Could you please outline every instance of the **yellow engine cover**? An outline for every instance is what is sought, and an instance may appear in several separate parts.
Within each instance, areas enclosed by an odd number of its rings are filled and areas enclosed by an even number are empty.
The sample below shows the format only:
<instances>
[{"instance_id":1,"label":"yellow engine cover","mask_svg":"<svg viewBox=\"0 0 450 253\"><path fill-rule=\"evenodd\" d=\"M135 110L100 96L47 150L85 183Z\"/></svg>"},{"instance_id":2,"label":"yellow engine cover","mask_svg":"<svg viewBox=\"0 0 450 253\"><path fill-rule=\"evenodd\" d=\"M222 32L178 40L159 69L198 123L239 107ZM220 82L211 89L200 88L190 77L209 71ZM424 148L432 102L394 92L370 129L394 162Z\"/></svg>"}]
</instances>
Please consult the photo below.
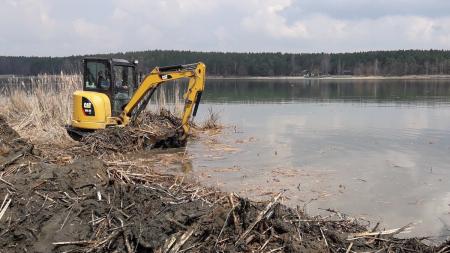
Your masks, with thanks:
<instances>
[{"instance_id":1,"label":"yellow engine cover","mask_svg":"<svg viewBox=\"0 0 450 253\"><path fill-rule=\"evenodd\" d=\"M109 97L105 94L97 92L89 91L76 91L73 95L73 110L72 127L76 128L85 129L104 129L107 125L111 123L111 105Z\"/></svg>"}]
</instances>

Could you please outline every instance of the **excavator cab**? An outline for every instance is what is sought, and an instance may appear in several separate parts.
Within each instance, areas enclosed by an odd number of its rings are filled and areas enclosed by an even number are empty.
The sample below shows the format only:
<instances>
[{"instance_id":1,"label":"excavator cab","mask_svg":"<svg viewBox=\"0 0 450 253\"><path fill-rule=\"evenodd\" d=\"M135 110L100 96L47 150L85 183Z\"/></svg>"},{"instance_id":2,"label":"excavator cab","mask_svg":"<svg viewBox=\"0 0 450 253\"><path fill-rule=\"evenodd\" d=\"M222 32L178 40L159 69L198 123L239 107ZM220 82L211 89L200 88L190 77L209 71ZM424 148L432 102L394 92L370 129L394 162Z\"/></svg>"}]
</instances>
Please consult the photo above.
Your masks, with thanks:
<instances>
[{"instance_id":1,"label":"excavator cab","mask_svg":"<svg viewBox=\"0 0 450 253\"><path fill-rule=\"evenodd\" d=\"M111 113L113 117L119 116L125 106L130 100L138 85L137 75L136 72L137 62L131 62L121 59L88 58L83 60L84 75L83 78L83 90L105 94L110 100Z\"/></svg>"}]
</instances>

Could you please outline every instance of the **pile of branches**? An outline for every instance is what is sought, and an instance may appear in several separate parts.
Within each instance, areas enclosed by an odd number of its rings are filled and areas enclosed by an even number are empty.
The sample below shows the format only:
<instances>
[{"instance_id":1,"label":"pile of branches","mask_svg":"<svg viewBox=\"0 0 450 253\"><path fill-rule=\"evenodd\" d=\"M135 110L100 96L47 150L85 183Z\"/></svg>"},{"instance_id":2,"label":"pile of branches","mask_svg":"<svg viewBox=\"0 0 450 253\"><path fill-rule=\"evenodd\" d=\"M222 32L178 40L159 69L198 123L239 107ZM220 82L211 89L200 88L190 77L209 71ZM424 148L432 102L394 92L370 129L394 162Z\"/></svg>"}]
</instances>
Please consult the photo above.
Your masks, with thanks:
<instances>
[{"instance_id":1,"label":"pile of branches","mask_svg":"<svg viewBox=\"0 0 450 253\"><path fill-rule=\"evenodd\" d=\"M107 128L103 130L99 130L85 136L81 140L81 144L84 148L84 150L97 155L101 155L108 152L117 152L121 153L156 148L180 147L185 145L184 141L180 140L180 134L181 120L173 115L168 111L163 110L159 114L148 112L143 112L132 124L125 127L115 127Z\"/></svg>"},{"instance_id":2,"label":"pile of branches","mask_svg":"<svg viewBox=\"0 0 450 253\"><path fill-rule=\"evenodd\" d=\"M398 239L393 236L406 228L386 231L368 230L356 220L332 211L330 217L310 217L301 210L289 208L281 204L282 197L281 193L268 202L257 203L233 194L226 194L188 182L178 176L164 175L148 170L144 173L136 173L145 169L132 163L120 161L106 163L92 158L78 160L67 166L39 164L31 170L27 168L10 171L0 180L0 196L5 196L0 207L0 247L3 252L192 252L356 252L364 251L377 252L448 252L449 243L438 247L427 246L418 239Z\"/></svg>"}]
</instances>

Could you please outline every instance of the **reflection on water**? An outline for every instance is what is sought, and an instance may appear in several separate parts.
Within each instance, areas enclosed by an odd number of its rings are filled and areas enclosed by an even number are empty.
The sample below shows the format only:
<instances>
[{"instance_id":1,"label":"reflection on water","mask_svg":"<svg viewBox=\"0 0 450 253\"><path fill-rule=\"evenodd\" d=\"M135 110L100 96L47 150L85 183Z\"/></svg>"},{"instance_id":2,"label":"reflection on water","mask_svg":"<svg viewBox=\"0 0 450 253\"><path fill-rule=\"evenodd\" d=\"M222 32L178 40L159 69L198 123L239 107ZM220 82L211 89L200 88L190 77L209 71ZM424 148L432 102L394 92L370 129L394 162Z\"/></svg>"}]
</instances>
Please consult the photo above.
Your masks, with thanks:
<instances>
[{"instance_id":1,"label":"reflection on water","mask_svg":"<svg viewBox=\"0 0 450 253\"><path fill-rule=\"evenodd\" d=\"M402 226L412 222L416 224L412 235L425 235L444 236L450 233L450 140L450 81L444 81L309 81L253 81L216 80L208 82L201 117L205 117L206 108L210 106L221 113L222 122L236 127L224 131L223 135L216 138L220 145L229 145L230 153L222 148L214 149L214 145L200 140L189 143L188 152L194 156L193 173L208 176L202 177L207 183L219 186L226 190L240 192L248 196L263 197L269 193L287 189L288 204L302 206L307 204L307 210L313 214L320 213L320 208L331 208L373 221L382 221L384 226L390 228Z\"/></svg>"},{"instance_id":2,"label":"reflection on water","mask_svg":"<svg viewBox=\"0 0 450 253\"><path fill-rule=\"evenodd\" d=\"M365 102L382 101L421 101L430 99L437 100L442 99L447 100L450 96L450 89L449 80L433 80L429 81L413 80L354 80L356 81L319 79L311 80L209 80L207 86L205 94L207 101L215 103L228 103L232 102L245 103L289 102L307 100L324 100L361 101Z\"/></svg>"}]
</instances>

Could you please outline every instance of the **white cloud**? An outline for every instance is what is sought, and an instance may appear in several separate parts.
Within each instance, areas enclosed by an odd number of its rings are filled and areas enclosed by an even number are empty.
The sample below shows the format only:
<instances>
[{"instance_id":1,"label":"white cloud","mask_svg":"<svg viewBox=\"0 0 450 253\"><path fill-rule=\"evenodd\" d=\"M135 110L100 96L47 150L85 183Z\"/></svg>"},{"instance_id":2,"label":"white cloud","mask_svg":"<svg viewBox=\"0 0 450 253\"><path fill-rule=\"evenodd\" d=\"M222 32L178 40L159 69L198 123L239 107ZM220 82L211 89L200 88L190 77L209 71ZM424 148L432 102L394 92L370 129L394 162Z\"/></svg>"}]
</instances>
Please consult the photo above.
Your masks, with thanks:
<instances>
[{"instance_id":1,"label":"white cloud","mask_svg":"<svg viewBox=\"0 0 450 253\"><path fill-rule=\"evenodd\" d=\"M286 19L279 13L289 7L292 3L292 1L286 0L282 0L280 1L264 1L264 4L261 4L259 9L256 9L254 14L250 16L244 18L242 22L244 28L250 31L255 32L260 32L267 33L271 36L275 38L279 37L296 38L302 38L307 37L307 30L303 22L296 22L292 25L288 25Z\"/></svg>"},{"instance_id":2,"label":"white cloud","mask_svg":"<svg viewBox=\"0 0 450 253\"><path fill-rule=\"evenodd\" d=\"M52 0L4 0L0 13L0 55L66 55L88 53L152 49L184 49L206 51L249 51L332 52L391 49L429 48L450 49L450 14L441 10L450 7L449 1L433 0L429 3L417 0L397 0L376 2L365 0L320 1L304 0L300 1L292 0L159 0L152 1L142 0L79 0L75 2L64 2Z\"/></svg>"},{"instance_id":3,"label":"white cloud","mask_svg":"<svg viewBox=\"0 0 450 253\"><path fill-rule=\"evenodd\" d=\"M117 32L113 30L114 27L103 25L96 24L85 20L86 19L78 19L73 22L73 28L74 34L78 40L76 41L85 41L87 42L80 45L88 45L91 47L98 47L100 51L104 52L107 51L113 51L124 41L121 37Z\"/></svg>"}]
</instances>

